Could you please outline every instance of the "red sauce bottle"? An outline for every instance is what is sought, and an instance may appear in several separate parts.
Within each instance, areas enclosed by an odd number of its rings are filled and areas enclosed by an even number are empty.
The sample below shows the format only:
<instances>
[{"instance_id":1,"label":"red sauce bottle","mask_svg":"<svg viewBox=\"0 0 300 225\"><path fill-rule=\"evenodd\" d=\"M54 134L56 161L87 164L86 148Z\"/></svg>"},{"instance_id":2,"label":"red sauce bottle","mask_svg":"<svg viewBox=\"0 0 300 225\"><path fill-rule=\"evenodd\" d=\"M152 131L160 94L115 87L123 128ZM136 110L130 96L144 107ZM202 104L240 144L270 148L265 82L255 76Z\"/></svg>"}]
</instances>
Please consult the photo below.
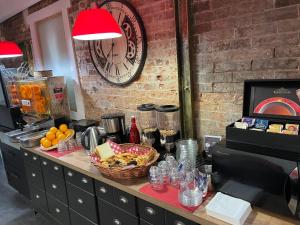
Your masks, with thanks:
<instances>
[{"instance_id":1,"label":"red sauce bottle","mask_svg":"<svg viewBox=\"0 0 300 225\"><path fill-rule=\"evenodd\" d=\"M129 142L131 143L140 144L140 136L136 123L136 119L133 115L131 118L131 126L129 136Z\"/></svg>"}]
</instances>

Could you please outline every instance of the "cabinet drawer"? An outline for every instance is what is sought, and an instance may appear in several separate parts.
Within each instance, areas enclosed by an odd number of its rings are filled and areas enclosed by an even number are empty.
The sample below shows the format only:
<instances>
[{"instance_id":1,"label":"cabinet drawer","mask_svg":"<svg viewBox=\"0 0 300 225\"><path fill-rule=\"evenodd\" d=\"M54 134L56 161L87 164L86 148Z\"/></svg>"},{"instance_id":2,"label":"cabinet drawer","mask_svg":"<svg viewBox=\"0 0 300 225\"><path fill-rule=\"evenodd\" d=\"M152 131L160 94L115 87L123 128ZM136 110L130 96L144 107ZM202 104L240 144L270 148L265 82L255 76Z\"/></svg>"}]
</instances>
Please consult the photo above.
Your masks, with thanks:
<instances>
[{"instance_id":1,"label":"cabinet drawer","mask_svg":"<svg viewBox=\"0 0 300 225\"><path fill-rule=\"evenodd\" d=\"M69 211L68 206L64 204L63 203L58 201L52 197L48 195L47 196L48 202L49 212L57 221L63 225L68 225L70 224Z\"/></svg>"},{"instance_id":2,"label":"cabinet drawer","mask_svg":"<svg viewBox=\"0 0 300 225\"><path fill-rule=\"evenodd\" d=\"M113 197L113 189L115 189L111 186L99 181L95 181L95 188L97 197L105 200L109 202L112 201Z\"/></svg>"},{"instance_id":3,"label":"cabinet drawer","mask_svg":"<svg viewBox=\"0 0 300 225\"><path fill-rule=\"evenodd\" d=\"M24 150L23 154L24 158L24 162L31 166L40 167L40 158L39 156L28 151Z\"/></svg>"},{"instance_id":4,"label":"cabinet drawer","mask_svg":"<svg viewBox=\"0 0 300 225\"><path fill-rule=\"evenodd\" d=\"M127 213L121 209L118 208L110 204L103 200L98 199L98 206L100 218L100 224L107 225L139 225L139 219L136 217Z\"/></svg>"},{"instance_id":5,"label":"cabinet drawer","mask_svg":"<svg viewBox=\"0 0 300 225\"><path fill-rule=\"evenodd\" d=\"M97 225L94 223L88 219L80 215L76 212L70 208L69 210L70 214L70 218L71 222L72 225Z\"/></svg>"},{"instance_id":6,"label":"cabinet drawer","mask_svg":"<svg viewBox=\"0 0 300 225\"><path fill-rule=\"evenodd\" d=\"M4 144L0 144L3 158L5 165L9 165L17 169L23 170L23 155L22 157L23 152L21 150L13 148Z\"/></svg>"},{"instance_id":7,"label":"cabinet drawer","mask_svg":"<svg viewBox=\"0 0 300 225\"><path fill-rule=\"evenodd\" d=\"M114 190L113 188L113 201L116 206L135 216L137 214L136 205L136 198L133 196L127 193L115 188Z\"/></svg>"},{"instance_id":8,"label":"cabinet drawer","mask_svg":"<svg viewBox=\"0 0 300 225\"><path fill-rule=\"evenodd\" d=\"M44 179L45 181L45 187L47 195L49 194L51 195L60 201L66 204L67 204L67 199L65 183L64 179L56 177L55 175L50 174Z\"/></svg>"},{"instance_id":9,"label":"cabinet drawer","mask_svg":"<svg viewBox=\"0 0 300 225\"><path fill-rule=\"evenodd\" d=\"M40 209L46 212L48 211L46 195L45 192L40 190L36 188L32 188L30 189L31 195L31 200L32 204L35 209Z\"/></svg>"},{"instance_id":10,"label":"cabinet drawer","mask_svg":"<svg viewBox=\"0 0 300 225\"><path fill-rule=\"evenodd\" d=\"M165 210L144 200L138 199L138 208L140 217L144 220L152 224L159 225L163 225L165 224L163 219L161 218L164 218L164 212Z\"/></svg>"},{"instance_id":11,"label":"cabinet drawer","mask_svg":"<svg viewBox=\"0 0 300 225\"><path fill-rule=\"evenodd\" d=\"M93 179L82 174L78 172L72 170L68 168L64 168L65 173L65 177L66 181L67 181L84 190L92 194L94 194L94 190Z\"/></svg>"},{"instance_id":12,"label":"cabinet drawer","mask_svg":"<svg viewBox=\"0 0 300 225\"><path fill-rule=\"evenodd\" d=\"M60 165L54 162L44 158L40 158L42 170L44 177L46 177L50 174L52 174L58 178L62 178L63 180L63 167Z\"/></svg>"},{"instance_id":13,"label":"cabinet drawer","mask_svg":"<svg viewBox=\"0 0 300 225\"><path fill-rule=\"evenodd\" d=\"M44 189L44 185L42 173L40 167L33 167L29 165L25 165L26 167L26 171L28 183L30 187L34 186L42 190Z\"/></svg>"},{"instance_id":14,"label":"cabinet drawer","mask_svg":"<svg viewBox=\"0 0 300 225\"><path fill-rule=\"evenodd\" d=\"M166 212L165 214L166 218L166 224L169 225L197 225L196 223L188 220L180 216L167 211Z\"/></svg>"},{"instance_id":15,"label":"cabinet drawer","mask_svg":"<svg viewBox=\"0 0 300 225\"><path fill-rule=\"evenodd\" d=\"M149 223L146 221L142 219L140 219L140 225L155 225L157 224L153 224Z\"/></svg>"},{"instance_id":16,"label":"cabinet drawer","mask_svg":"<svg viewBox=\"0 0 300 225\"><path fill-rule=\"evenodd\" d=\"M89 193L84 191L77 187L69 183L67 183L67 190L70 208L71 208L80 214L86 217L95 223L98 223L98 219L96 205L96 200L95 196Z\"/></svg>"}]
</instances>

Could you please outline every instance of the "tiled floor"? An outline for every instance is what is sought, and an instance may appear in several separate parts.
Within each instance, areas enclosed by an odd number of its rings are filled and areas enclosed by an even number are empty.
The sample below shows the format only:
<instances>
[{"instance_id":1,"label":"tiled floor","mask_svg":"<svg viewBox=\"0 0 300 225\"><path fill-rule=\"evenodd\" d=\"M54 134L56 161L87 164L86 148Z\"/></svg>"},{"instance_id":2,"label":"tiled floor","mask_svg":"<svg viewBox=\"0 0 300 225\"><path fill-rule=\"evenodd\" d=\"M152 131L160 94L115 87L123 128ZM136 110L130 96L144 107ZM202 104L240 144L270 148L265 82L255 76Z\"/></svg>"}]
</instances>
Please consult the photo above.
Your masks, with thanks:
<instances>
[{"instance_id":1,"label":"tiled floor","mask_svg":"<svg viewBox=\"0 0 300 225\"><path fill-rule=\"evenodd\" d=\"M7 181L4 169L2 160L0 154L0 225L53 225L45 218L39 214L35 216L33 210L30 208L29 201L23 197L19 194L7 184Z\"/></svg>"}]
</instances>

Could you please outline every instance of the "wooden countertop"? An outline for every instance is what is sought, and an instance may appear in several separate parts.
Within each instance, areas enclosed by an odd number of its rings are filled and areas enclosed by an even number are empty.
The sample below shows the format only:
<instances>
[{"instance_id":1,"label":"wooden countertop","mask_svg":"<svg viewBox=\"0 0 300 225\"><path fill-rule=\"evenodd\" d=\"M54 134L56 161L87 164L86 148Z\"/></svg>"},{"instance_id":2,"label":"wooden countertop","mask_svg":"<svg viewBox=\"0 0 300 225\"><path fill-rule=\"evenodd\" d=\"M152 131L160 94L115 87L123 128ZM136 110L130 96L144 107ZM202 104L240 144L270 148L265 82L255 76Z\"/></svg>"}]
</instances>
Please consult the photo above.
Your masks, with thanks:
<instances>
[{"instance_id":1,"label":"wooden countertop","mask_svg":"<svg viewBox=\"0 0 300 225\"><path fill-rule=\"evenodd\" d=\"M90 163L89 156L87 156L85 152L81 151L74 152L60 158L56 158L42 151L30 148L25 149L29 151L60 164L93 178L97 180L101 181L121 190L159 206L165 209L188 219L202 225L226 225L227 223L221 221L207 215L204 207L208 204L209 200L208 198L194 213L187 212L160 201L142 193L138 191L142 186L146 184L147 179L140 179L133 182L123 182L112 180L102 176L95 166ZM289 218L281 216L268 212L262 210L255 207L252 212L248 218L245 224L248 225L289 225L298 224L300 225L300 221L293 220ZM2 136L1 141L6 144L10 143Z\"/></svg>"}]
</instances>

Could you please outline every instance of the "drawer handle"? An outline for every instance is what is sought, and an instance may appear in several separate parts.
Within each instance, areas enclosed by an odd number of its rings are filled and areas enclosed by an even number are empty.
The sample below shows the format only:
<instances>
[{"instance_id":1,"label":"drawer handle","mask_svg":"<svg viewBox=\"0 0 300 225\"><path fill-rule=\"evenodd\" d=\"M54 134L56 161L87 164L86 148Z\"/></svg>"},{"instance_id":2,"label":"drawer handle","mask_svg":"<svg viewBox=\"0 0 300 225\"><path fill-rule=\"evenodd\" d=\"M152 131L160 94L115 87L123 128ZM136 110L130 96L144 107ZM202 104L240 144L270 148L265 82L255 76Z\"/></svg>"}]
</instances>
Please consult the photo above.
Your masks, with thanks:
<instances>
[{"instance_id":1,"label":"drawer handle","mask_svg":"<svg viewBox=\"0 0 300 225\"><path fill-rule=\"evenodd\" d=\"M52 184L52 188L55 189L57 189L57 186L54 184Z\"/></svg>"},{"instance_id":2,"label":"drawer handle","mask_svg":"<svg viewBox=\"0 0 300 225\"><path fill-rule=\"evenodd\" d=\"M33 160L36 161L37 159L36 155L35 157L34 155Z\"/></svg>"},{"instance_id":3,"label":"drawer handle","mask_svg":"<svg viewBox=\"0 0 300 225\"><path fill-rule=\"evenodd\" d=\"M85 184L89 183L87 182L89 181L85 178L82 178L82 182Z\"/></svg>"},{"instance_id":4,"label":"drawer handle","mask_svg":"<svg viewBox=\"0 0 300 225\"><path fill-rule=\"evenodd\" d=\"M106 188L104 187L100 187L100 189L99 189L101 193L106 194L107 192Z\"/></svg>"},{"instance_id":5,"label":"drawer handle","mask_svg":"<svg viewBox=\"0 0 300 225\"><path fill-rule=\"evenodd\" d=\"M79 199L77 200L79 204L83 204L84 203L82 199L81 198L77 198Z\"/></svg>"},{"instance_id":6,"label":"drawer handle","mask_svg":"<svg viewBox=\"0 0 300 225\"><path fill-rule=\"evenodd\" d=\"M69 171L67 174L69 177L73 177L73 173Z\"/></svg>"},{"instance_id":7,"label":"drawer handle","mask_svg":"<svg viewBox=\"0 0 300 225\"><path fill-rule=\"evenodd\" d=\"M183 222L179 221L175 221L174 225L185 225Z\"/></svg>"},{"instance_id":8,"label":"drawer handle","mask_svg":"<svg viewBox=\"0 0 300 225\"><path fill-rule=\"evenodd\" d=\"M150 207L147 207L145 208L147 213L152 216L156 214L155 210L154 209Z\"/></svg>"},{"instance_id":9,"label":"drawer handle","mask_svg":"<svg viewBox=\"0 0 300 225\"><path fill-rule=\"evenodd\" d=\"M114 219L113 222L115 225L121 225L121 221L117 219Z\"/></svg>"},{"instance_id":10,"label":"drawer handle","mask_svg":"<svg viewBox=\"0 0 300 225\"><path fill-rule=\"evenodd\" d=\"M60 213L62 211L58 208L55 209L56 213Z\"/></svg>"},{"instance_id":11,"label":"drawer handle","mask_svg":"<svg viewBox=\"0 0 300 225\"><path fill-rule=\"evenodd\" d=\"M58 166L54 166L54 170L57 171L59 170L59 167Z\"/></svg>"},{"instance_id":12,"label":"drawer handle","mask_svg":"<svg viewBox=\"0 0 300 225\"><path fill-rule=\"evenodd\" d=\"M127 204L128 203L128 199L122 196L120 198L120 202L124 204Z\"/></svg>"},{"instance_id":13,"label":"drawer handle","mask_svg":"<svg viewBox=\"0 0 300 225\"><path fill-rule=\"evenodd\" d=\"M32 173L32 177L36 177L36 174L34 173Z\"/></svg>"},{"instance_id":14,"label":"drawer handle","mask_svg":"<svg viewBox=\"0 0 300 225\"><path fill-rule=\"evenodd\" d=\"M38 199L41 197L38 195L35 196L37 200Z\"/></svg>"},{"instance_id":15,"label":"drawer handle","mask_svg":"<svg viewBox=\"0 0 300 225\"><path fill-rule=\"evenodd\" d=\"M24 156L26 156L27 158L28 154L27 151L26 153L25 151Z\"/></svg>"},{"instance_id":16,"label":"drawer handle","mask_svg":"<svg viewBox=\"0 0 300 225\"><path fill-rule=\"evenodd\" d=\"M47 162L45 161L44 160L42 164L45 166L47 165Z\"/></svg>"}]
</instances>

